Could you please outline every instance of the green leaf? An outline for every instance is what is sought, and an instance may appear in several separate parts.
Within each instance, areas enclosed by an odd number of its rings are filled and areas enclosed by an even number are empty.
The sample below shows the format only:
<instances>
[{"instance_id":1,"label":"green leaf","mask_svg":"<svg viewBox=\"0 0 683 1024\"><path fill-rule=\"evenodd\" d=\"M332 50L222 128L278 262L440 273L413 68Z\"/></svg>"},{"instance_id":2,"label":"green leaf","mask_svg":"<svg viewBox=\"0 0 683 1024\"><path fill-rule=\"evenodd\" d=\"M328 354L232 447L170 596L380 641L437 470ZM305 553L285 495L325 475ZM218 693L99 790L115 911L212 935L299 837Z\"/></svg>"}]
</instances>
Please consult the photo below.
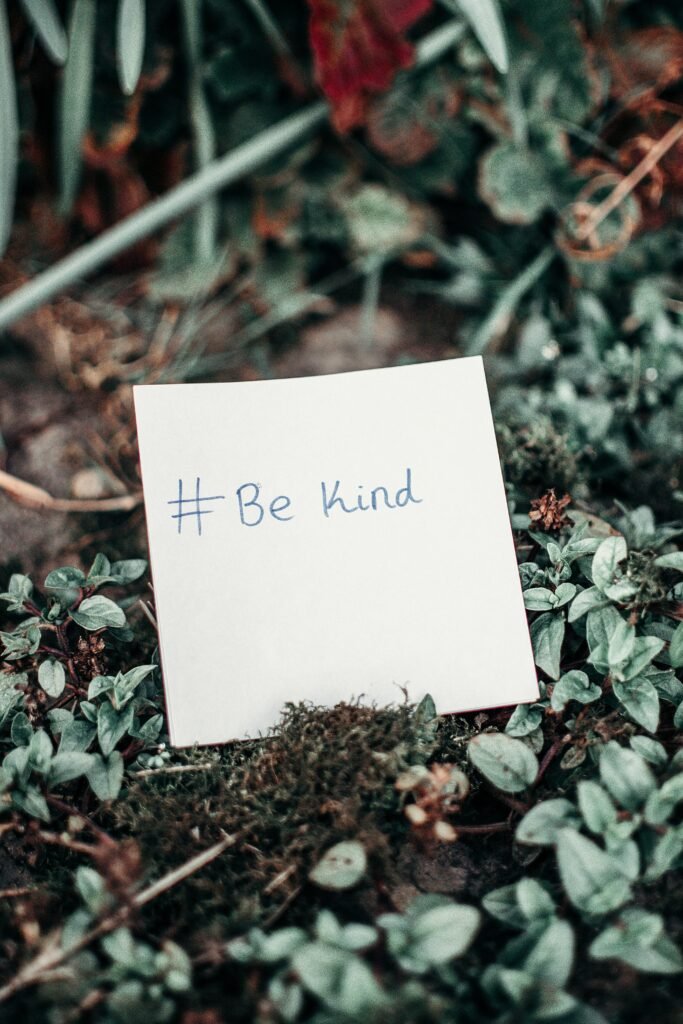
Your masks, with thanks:
<instances>
[{"instance_id":1,"label":"green leaf","mask_svg":"<svg viewBox=\"0 0 683 1024\"><path fill-rule=\"evenodd\" d=\"M575 596L577 588L575 584L567 582L564 582L559 584L556 588L554 596L555 598L555 609L558 609L569 603Z\"/></svg>"},{"instance_id":2,"label":"green leaf","mask_svg":"<svg viewBox=\"0 0 683 1024\"><path fill-rule=\"evenodd\" d=\"M553 679L557 679L560 674L560 655L565 632L565 622L562 616L549 612L541 615L531 624L530 631L534 653L535 663Z\"/></svg>"},{"instance_id":3,"label":"green leaf","mask_svg":"<svg viewBox=\"0 0 683 1024\"><path fill-rule=\"evenodd\" d=\"M102 878L95 869L87 866L82 865L76 868L74 879L76 888L78 892L90 913L97 916L111 904L111 897Z\"/></svg>"},{"instance_id":4,"label":"green leaf","mask_svg":"<svg viewBox=\"0 0 683 1024\"><path fill-rule=\"evenodd\" d=\"M66 680L64 666L53 658L51 658L41 663L39 667L38 674L38 683L48 696L55 698L59 697L65 688Z\"/></svg>"},{"instance_id":5,"label":"green leaf","mask_svg":"<svg viewBox=\"0 0 683 1024\"><path fill-rule=\"evenodd\" d=\"M604 915L622 906L631 896L629 881L618 870L615 860L590 840L572 828L561 830L557 838L557 858L560 875L566 895L577 908L591 915Z\"/></svg>"},{"instance_id":6,"label":"green leaf","mask_svg":"<svg viewBox=\"0 0 683 1024\"><path fill-rule=\"evenodd\" d=\"M633 679L640 674L661 651L664 646L664 642L661 638L653 636L637 637L634 641L632 653L627 662L614 672L615 677L623 681Z\"/></svg>"},{"instance_id":7,"label":"green leaf","mask_svg":"<svg viewBox=\"0 0 683 1024\"><path fill-rule=\"evenodd\" d=\"M604 660L607 661L607 652L611 638L623 620L614 606L610 605L589 611L586 623L586 636L591 653L598 648L604 648Z\"/></svg>"},{"instance_id":8,"label":"green leaf","mask_svg":"<svg viewBox=\"0 0 683 1024\"><path fill-rule=\"evenodd\" d=\"M13 717L10 733L12 743L16 746L29 746L33 735L33 729L27 715L23 712L19 712Z\"/></svg>"},{"instance_id":9,"label":"green leaf","mask_svg":"<svg viewBox=\"0 0 683 1024\"><path fill-rule=\"evenodd\" d=\"M26 675L22 673L17 673L16 675L0 674L0 731L10 714L19 703L23 701L23 693L17 688L16 684L21 683L26 684L28 679Z\"/></svg>"},{"instance_id":10,"label":"green leaf","mask_svg":"<svg viewBox=\"0 0 683 1024\"><path fill-rule=\"evenodd\" d=\"M645 821L654 826L663 825L671 817L679 803L683 802L683 772L664 782L659 790L652 791L647 799L645 807Z\"/></svg>"},{"instance_id":11,"label":"green leaf","mask_svg":"<svg viewBox=\"0 0 683 1024\"><path fill-rule=\"evenodd\" d=\"M350 194L344 194L340 201L354 250L360 254L378 260L390 255L395 249L404 248L419 237L421 232L409 202L399 193L376 183L362 184Z\"/></svg>"},{"instance_id":12,"label":"green leaf","mask_svg":"<svg viewBox=\"0 0 683 1024\"><path fill-rule=\"evenodd\" d=\"M155 670L156 665L147 665L137 666L131 669L123 675L119 674L114 680L113 690L116 698L114 703L121 707L132 697L135 691L142 681Z\"/></svg>"},{"instance_id":13,"label":"green leaf","mask_svg":"<svg viewBox=\"0 0 683 1024\"><path fill-rule=\"evenodd\" d=\"M564 798L554 798L536 804L522 819L518 825L515 836L517 842L532 845L554 845L560 831L566 828L579 828L580 820L575 807L570 801Z\"/></svg>"},{"instance_id":14,"label":"green leaf","mask_svg":"<svg viewBox=\"0 0 683 1024\"><path fill-rule=\"evenodd\" d=\"M111 566L111 576L113 581L120 585L126 585L137 580L144 574L147 568L147 562L143 559L130 559L114 562Z\"/></svg>"},{"instance_id":15,"label":"green leaf","mask_svg":"<svg viewBox=\"0 0 683 1024\"><path fill-rule=\"evenodd\" d=\"M574 958L574 933L569 923L562 920L552 920L527 955L523 964L524 971L544 984L562 988L566 985L570 975Z\"/></svg>"},{"instance_id":16,"label":"green leaf","mask_svg":"<svg viewBox=\"0 0 683 1024\"><path fill-rule=\"evenodd\" d=\"M529 924L552 919L555 915L555 906L552 899L540 883L531 878L523 878L519 882L492 891L483 897L482 904L488 913L512 927L523 929Z\"/></svg>"},{"instance_id":17,"label":"green leaf","mask_svg":"<svg viewBox=\"0 0 683 1024\"><path fill-rule=\"evenodd\" d=\"M47 802L42 793L36 788L32 786L23 791L16 791L12 792L12 802L15 807L32 817L37 818L46 822L50 821L50 814Z\"/></svg>"},{"instance_id":18,"label":"green leaf","mask_svg":"<svg viewBox=\"0 0 683 1024\"><path fill-rule=\"evenodd\" d=\"M653 684L644 676L622 682L613 682L613 688L615 695L632 718L649 732L654 732L658 729L660 708L658 693Z\"/></svg>"},{"instance_id":19,"label":"green leaf","mask_svg":"<svg viewBox=\"0 0 683 1024\"><path fill-rule=\"evenodd\" d=\"M61 187L61 208L64 213L70 212L76 193L80 175L82 142L88 126L92 87L96 16L96 0L73 0L69 22L68 54L65 68L60 100L59 139L58 151Z\"/></svg>"},{"instance_id":20,"label":"green leaf","mask_svg":"<svg viewBox=\"0 0 683 1024\"><path fill-rule=\"evenodd\" d=\"M675 974L683 970L683 958L677 947L664 932L664 923L662 917L637 908L632 908L623 912L616 924L605 929L592 943L589 949L590 956L597 960L610 959L617 959L640 971L658 974Z\"/></svg>"},{"instance_id":21,"label":"green leaf","mask_svg":"<svg viewBox=\"0 0 683 1024\"><path fill-rule=\"evenodd\" d=\"M435 894L420 895L412 901L405 914L383 914L378 919L378 923L385 932L387 948L404 970L416 974L422 974L431 969L448 963L461 955L470 947L479 926L480 914L475 908L455 903L451 900Z\"/></svg>"},{"instance_id":22,"label":"green leaf","mask_svg":"<svg viewBox=\"0 0 683 1024\"><path fill-rule=\"evenodd\" d=\"M637 735L631 737L629 742L632 749L650 763L658 767L662 767L666 765L668 761L668 755L664 746L657 741L649 737Z\"/></svg>"},{"instance_id":23,"label":"green leaf","mask_svg":"<svg viewBox=\"0 0 683 1024\"><path fill-rule=\"evenodd\" d=\"M602 591L614 583L619 563L625 559L628 553L626 542L623 536L610 536L602 542L593 556L592 567L592 581Z\"/></svg>"},{"instance_id":24,"label":"green leaf","mask_svg":"<svg viewBox=\"0 0 683 1024\"><path fill-rule=\"evenodd\" d=\"M671 638L669 648L669 657L671 665L675 668L683 667L683 622L680 622L676 628Z\"/></svg>"},{"instance_id":25,"label":"green leaf","mask_svg":"<svg viewBox=\"0 0 683 1024\"><path fill-rule=\"evenodd\" d=\"M117 66L121 88L125 95L130 96L135 90L140 74L143 60L145 39L145 0L119 0L117 19Z\"/></svg>"},{"instance_id":26,"label":"green leaf","mask_svg":"<svg viewBox=\"0 0 683 1024\"><path fill-rule=\"evenodd\" d=\"M635 641L635 627L629 624L626 620L621 619L610 639L608 646L608 651L607 656L610 667L619 665L628 659L633 650Z\"/></svg>"},{"instance_id":27,"label":"green leaf","mask_svg":"<svg viewBox=\"0 0 683 1024\"><path fill-rule=\"evenodd\" d=\"M646 761L634 751L622 747L615 741L609 741L600 753L599 771L603 783L611 795L622 808L634 811L639 809L656 786L656 780Z\"/></svg>"},{"instance_id":28,"label":"green leaf","mask_svg":"<svg viewBox=\"0 0 683 1024\"><path fill-rule=\"evenodd\" d=\"M683 852L683 825L675 827L669 827L663 834L658 836L649 854L649 862L644 877L645 882L655 881L668 872Z\"/></svg>"},{"instance_id":29,"label":"green leaf","mask_svg":"<svg viewBox=\"0 0 683 1024\"><path fill-rule=\"evenodd\" d=\"M585 589L577 594L572 603L568 616L569 623L577 620L589 611L598 608L603 607L609 602L598 588L594 586Z\"/></svg>"},{"instance_id":30,"label":"green leaf","mask_svg":"<svg viewBox=\"0 0 683 1024\"><path fill-rule=\"evenodd\" d=\"M136 966L136 947L129 928L121 927L101 939L101 945L106 954L116 963L129 970L135 972Z\"/></svg>"},{"instance_id":31,"label":"green leaf","mask_svg":"<svg viewBox=\"0 0 683 1024\"><path fill-rule=\"evenodd\" d=\"M531 611L548 611L554 608L555 602L553 592L547 588L541 587L531 587L523 593L525 608Z\"/></svg>"},{"instance_id":32,"label":"green leaf","mask_svg":"<svg viewBox=\"0 0 683 1024\"><path fill-rule=\"evenodd\" d=\"M0 600L4 600L8 602L8 611L15 611L20 612L25 610L25 602L30 599L33 592L33 584L29 577L24 575L15 573L11 575L7 593L0 594Z\"/></svg>"},{"instance_id":33,"label":"green leaf","mask_svg":"<svg viewBox=\"0 0 683 1024\"><path fill-rule=\"evenodd\" d=\"M499 72L505 74L509 67L509 58L504 24L497 0L443 0L444 6L454 13L461 13L467 21L493 65Z\"/></svg>"},{"instance_id":34,"label":"green leaf","mask_svg":"<svg viewBox=\"0 0 683 1024\"><path fill-rule=\"evenodd\" d=\"M86 774L92 766L92 754L71 751L56 754L51 760L49 772L49 783L51 787L63 784Z\"/></svg>"},{"instance_id":35,"label":"green leaf","mask_svg":"<svg viewBox=\"0 0 683 1024\"><path fill-rule=\"evenodd\" d=\"M60 20L52 0L21 0L25 12L47 53L54 62L61 65L66 60L68 47L66 34Z\"/></svg>"},{"instance_id":36,"label":"green leaf","mask_svg":"<svg viewBox=\"0 0 683 1024\"><path fill-rule=\"evenodd\" d=\"M543 716L543 709L541 705L537 704L520 704L516 708L505 727L505 732L507 735L520 738L528 735L536 730L540 726Z\"/></svg>"},{"instance_id":37,"label":"green leaf","mask_svg":"<svg viewBox=\"0 0 683 1024\"><path fill-rule=\"evenodd\" d=\"M41 641L41 631L30 619L22 623L11 633L0 632L0 640L4 646L3 653L7 661L19 660L33 654L37 651Z\"/></svg>"},{"instance_id":38,"label":"green leaf","mask_svg":"<svg viewBox=\"0 0 683 1024\"><path fill-rule=\"evenodd\" d=\"M29 762L34 770L44 774L48 771L53 754L53 747L52 742L47 732L42 728L35 731L32 736L28 747L29 753Z\"/></svg>"},{"instance_id":39,"label":"green leaf","mask_svg":"<svg viewBox=\"0 0 683 1024\"><path fill-rule=\"evenodd\" d=\"M683 573L683 551L677 551L661 555L656 558L654 564L659 567L673 569Z\"/></svg>"},{"instance_id":40,"label":"green leaf","mask_svg":"<svg viewBox=\"0 0 683 1024\"><path fill-rule=\"evenodd\" d=\"M78 588L84 586L86 582L85 574L78 568L69 566L65 566L51 571L45 579L45 589L56 590L71 588Z\"/></svg>"},{"instance_id":41,"label":"green leaf","mask_svg":"<svg viewBox=\"0 0 683 1024\"><path fill-rule=\"evenodd\" d=\"M511 141L495 143L480 159L478 181L479 193L499 221L510 224L527 225L534 223L555 201L555 189L553 179L540 152L524 148Z\"/></svg>"},{"instance_id":42,"label":"green leaf","mask_svg":"<svg viewBox=\"0 0 683 1024\"><path fill-rule=\"evenodd\" d=\"M125 625L126 620L124 612L116 603L101 595L95 595L83 600L77 609L71 613L73 620L84 629L92 631L107 627L119 627Z\"/></svg>"},{"instance_id":43,"label":"green leaf","mask_svg":"<svg viewBox=\"0 0 683 1024\"><path fill-rule=\"evenodd\" d=\"M128 731L133 721L134 713L134 705L128 705L125 710L119 712L106 700L99 708L97 716L97 728L98 740L102 754L106 757L113 751L119 741Z\"/></svg>"},{"instance_id":44,"label":"green leaf","mask_svg":"<svg viewBox=\"0 0 683 1024\"><path fill-rule=\"evenodd\" d=\"M103 801L114 800L118 795L123 779L124 764L120 752L115 751L106 759L98 754L92 755L93 760L87 774L88 781L96 796Z\"/></svg>"},{"instance_id":45,"label":"green leaf","mask_svg":"<svg viewBox=\"0 0 683 1024\"><path fill-rule=\"evenodd\" d=\"M98 676L93 678L90 682L87 693L88 701L91 702L104 694L113 691L115 678L111 676Z\"/></svg>"},{"instance_id":46,"label":"green leaf","mask_svg":"<svg viewBox=\"0 0 683 1024\"><path fill-rule=\"evenodd\" d=\"M564 709L569 701L574 700L583 705L591 703L600 698L602 691L600 687L595 684L591 683L587 674L579 670L571 670L560 677L553 688L551 696L551 706L554 711L559 713Z\"/></svg>"},{"instance_id":47,"label":"green leaf","mask_svg":"<svg viewBox=\"0 0 683 1024\"><path fill-rule=\"evenodd\" d=\"M11 39L5 3L0 5L0 181L3 185L0 189L0 258L5 251L12 225L16 178L19 155L18 149L19 133Z\"/></svg>"},{"instance_id":48,"label":"green leaf","mask_svg":"<svg viewBox=\"0 0 683 1024\"><path fill-rule=\"evenodd\" d=\"M347 951L318 942L313 942L300 947L293 953L291 965L305 989L319 999L331 1009L356 1019L371 1009L381 1006L385 998L369 967L361 960Z\"/></svg>"},{"instance_id":49,"label":"green leaf","mask_svg":"<svg viewBox=\"0 0 683 1024\"><path fill-rule=\"evenodd\" d=\"M610 826L617 821L617 810L609 795L598 783L591 780L584 780L578 783L578 801L582 816L588 829L595 834L604 834Z\"/></svg>"},{"instance_id":50,"label":"green leaf","mask_svg":"<svg viewBox=\"0 0 683 1024\"><path fill-rule=\"evenodd\" d=\"M90 746L96 734L96 726L87 721L79 719L73 719L64 726L61 733L59 748L57 753L64 753L72 751L83 752Z\"/></svg>"},{"instance_id":51,"label":"green leaf","mask_svg":"<svg viewBox=\"0 0 683 1024\"><path fill-rule=\"evenodd\" d=\"M538 772L538 763L534 754L524 742L501 733L483 733L473 737L468 746L468 756L477 769L495 786L504 792L519 792L529 787L534 781Z\"/></svg>"},{"instance_id":52,"label":"green leaf","mask_svg":"<svg viewBox=\"0 0 683 1024\"><path fill-rule=\"evenodd\" d=\"M111 580L111 565L109 559L102 553L98 553L95 557L88 573L87 582L90 585L99 585L104 582Z\"/></svg>"},{"instance_id":53,"label":"green leaf","mask_svg":"<svg viewBox=\"0 0 683 1024\"><path fill-rule=\"evenodd\" d=\"M425 910L414 917L410 929L410 956L415 960L434 966L447 963L461 956L469 947L479 926L480 913L474 908L449 901Z\"/></svg>"},{"instance_id":54,"label":"green leaf","mask_svg":"<svg viewBox=\"0 0 683 1024\"><path fill-rule=\"evenodd\" d=\"M309 879L315 884L322 888L337 891L349 889L358 884L365 873L367 865L367 860L365 850L362 844L355 840L347 840L339 843L328 849L321 859L309 874Z\"/></svg>"}]
</instances>

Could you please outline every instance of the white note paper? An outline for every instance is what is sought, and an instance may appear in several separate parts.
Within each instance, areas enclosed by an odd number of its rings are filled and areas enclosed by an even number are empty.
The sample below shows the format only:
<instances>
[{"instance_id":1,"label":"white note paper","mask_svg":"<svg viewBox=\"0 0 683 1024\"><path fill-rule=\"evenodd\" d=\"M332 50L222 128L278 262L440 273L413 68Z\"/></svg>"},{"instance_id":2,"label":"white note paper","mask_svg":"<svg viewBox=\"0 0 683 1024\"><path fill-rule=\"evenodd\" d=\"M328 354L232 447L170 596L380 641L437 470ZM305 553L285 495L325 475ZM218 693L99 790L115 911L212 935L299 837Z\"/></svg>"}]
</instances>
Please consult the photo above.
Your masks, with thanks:
<instances>
[{"instance_id":1,"label":"white note paper","mask_svg":"<svg viewBox=\"0 0 683 1024\"><path fill-rule=\"evenodd\" d=\"M504 706L537 699L538 689L482 362L479 357L317 377L232 383L137 386L135 400L153 582L171 742L176 745L209 744L254 736L274 724L285 702L307 700L327 706L356 697L384 704L403 700L402 686L416 702L428 691L442 713Z\"/></svg>"}]
</instances>

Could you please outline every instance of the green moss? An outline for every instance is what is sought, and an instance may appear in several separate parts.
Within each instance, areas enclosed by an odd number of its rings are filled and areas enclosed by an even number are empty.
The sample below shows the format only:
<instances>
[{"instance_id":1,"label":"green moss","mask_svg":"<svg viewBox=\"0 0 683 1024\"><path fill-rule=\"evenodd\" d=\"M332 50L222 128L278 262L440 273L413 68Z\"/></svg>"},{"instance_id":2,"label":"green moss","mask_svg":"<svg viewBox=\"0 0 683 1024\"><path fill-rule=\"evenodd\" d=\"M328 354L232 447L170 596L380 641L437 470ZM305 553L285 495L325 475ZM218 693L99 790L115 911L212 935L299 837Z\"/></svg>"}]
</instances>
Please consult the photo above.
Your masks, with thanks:
<instances>
[{"instance_id":1,"label":"green moss","mask_svg":"<svg viewBox=\"0 0 683 1024\"><path fill-rule=\"evenodd\" d=\"M392 838L406 833L392 781L404 765L425 760L432 744L410 704L380 710L342 703L329 711L302 703L286 707L279 729L263 741L192 753L187 760L196 770L176 774L163 772L139 779L112 809L116 829L137 839L151 877L156 877L228 833L240 838L235 847L158 903L152 912L160 916L159 926L170 927L183 916L184 926L211 919L230 930L266 921L289 904L306 884L307 873L323 850L339 840L354 837L362 840L370 860L370 875L392 876ZM309 916L315 892L307 893L305 916Z\"/></svg>"},{"instance_id":2,"label":"green moss","mask_svg":"<svg viewBox=\"0 0 683 1024\"><path fill-rule=\"evenodd\" d=\"M501 425L498 429L498 438L506 479L521 490L530 495L539 495L552 487L559 491L572 490L580 476L579 456L571 447L568 436L559 432L548 417L539 416L529 424L510 423Z\"/></svg>"}]
</instances>

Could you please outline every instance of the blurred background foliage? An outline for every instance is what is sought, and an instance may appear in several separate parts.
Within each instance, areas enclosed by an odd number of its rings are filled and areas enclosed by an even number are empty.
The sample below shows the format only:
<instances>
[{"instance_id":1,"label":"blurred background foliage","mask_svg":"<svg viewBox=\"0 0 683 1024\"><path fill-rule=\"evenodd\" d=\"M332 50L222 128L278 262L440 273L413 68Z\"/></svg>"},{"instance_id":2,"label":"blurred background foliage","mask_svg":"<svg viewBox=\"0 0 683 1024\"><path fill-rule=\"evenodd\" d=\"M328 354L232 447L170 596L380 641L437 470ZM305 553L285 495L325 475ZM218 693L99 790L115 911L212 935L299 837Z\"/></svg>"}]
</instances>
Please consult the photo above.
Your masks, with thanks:
<instances>
[{"instance_id":1,"label":"blurred background foliage","mask_svg":"<svg viewBox=\"0 0 683 1024\"><path fill-rule=\"evenodd\" d=\"M123 252L86 295L87 319L102 288L129 342L120 356L83 342L70 386L101 387L103 374L82 371L82 364L108 364L108 377L123 381L308 372L467 353L485 353L505 452L514 460L514 479L524 481L523 456L557 458L558 445L575 473L544 482L572 486L576 495L623 497L627 472L629 493L670 517L680 510L683 378L680 212L683 186L683 14L676 0L505 0L474 4L467 0L295 0L276 6L263 0L129 0L6 0L0 16L2 201L8 241L0 271L3 294L228 152L325 93L331 121L164 231ZM354 352L325 366L312 354L282 361L312 323L316 328L352 304L359 318L343 325ZM32 336L39 318L42 344L54 348L48 317L69 328L75 312L58 301L13 326L15 337ZM449 22L462 28L438 60L416 61L416 41ZM381 339L384 306L418 327L410 343ZM150 347L150 331L170 316L174 324ZM12 156L12 93L16 94L16 164ZM122 332L107 326L105 340Z\"/></svg>"}]
</instances>

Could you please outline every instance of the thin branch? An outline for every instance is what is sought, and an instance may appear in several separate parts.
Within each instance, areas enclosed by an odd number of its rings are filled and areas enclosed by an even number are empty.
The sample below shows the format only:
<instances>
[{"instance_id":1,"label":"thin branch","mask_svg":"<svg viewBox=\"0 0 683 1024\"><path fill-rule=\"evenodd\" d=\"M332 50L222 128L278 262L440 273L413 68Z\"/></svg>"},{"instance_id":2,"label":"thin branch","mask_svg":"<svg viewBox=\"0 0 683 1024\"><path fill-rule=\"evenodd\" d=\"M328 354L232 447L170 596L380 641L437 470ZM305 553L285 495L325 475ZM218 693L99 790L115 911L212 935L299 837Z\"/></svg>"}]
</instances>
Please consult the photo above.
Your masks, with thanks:
<instances>
[{"instance_id":1,"label":"thin branch","mask_svg":"<svg viewBox=\"0 0 683 1024\"><path fill-rule=\"evenodd\" d=\"M56 498L43 489L0 469L0 488L25 507L58 512L97 512L130 511L142 503L142 493L102 499L70 499Z\"/></svg>"},{"instance_id":2,"label":"thin branch","mask_svg":"<svg viewBox=\"0 0 683 1024\"><path fill-rule=\"evenodd\" d=\"M463 826L453 825L458 838L461 835L480 835L496 833L506 831L510 831L511 825L509 821L503 821L477 826Z\"/></svg>"},{"instance_id":3,"label":"thin branch","mask_svg":"<svg viewBox=\"0 0 683 1024\"><path fill-rule=\"evenodd\" d=\"M154 769L144 769L134 773L134 778L148 777L163 774L177 774L190 772L207 771L216 767L213 763L202 763L195 765L179 765L165 766Z\"/></svg>"},{"instance_id":4,"label":"thin branch","mask_svg":"<svg viewBox=\"0 0 683 1024\"><path fill-rule=\"evenodd\" d=\"M604 200L595 207L590 215L575 233L576 240L580 242L585 241L592 235L595 230L621 203L654 168L663 157L683 136L683 120L680 120L659 140L636 166L614 189Z\"/></svg>"}]
</instances>

